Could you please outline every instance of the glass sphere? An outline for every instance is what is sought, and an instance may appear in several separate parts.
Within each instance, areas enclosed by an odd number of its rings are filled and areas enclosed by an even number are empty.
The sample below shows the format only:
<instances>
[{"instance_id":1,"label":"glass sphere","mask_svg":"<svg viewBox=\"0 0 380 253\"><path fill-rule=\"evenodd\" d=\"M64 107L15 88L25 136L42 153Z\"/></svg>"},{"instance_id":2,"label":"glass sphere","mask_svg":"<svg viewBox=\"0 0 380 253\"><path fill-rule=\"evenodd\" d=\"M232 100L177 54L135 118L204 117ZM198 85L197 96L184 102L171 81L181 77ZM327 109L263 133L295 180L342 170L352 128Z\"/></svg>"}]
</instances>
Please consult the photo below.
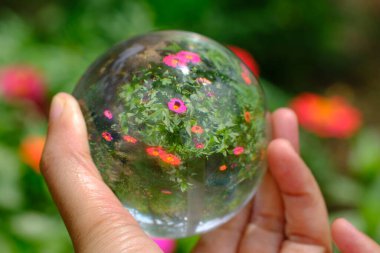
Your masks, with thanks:
<instances>
[{"instance_id":1,"label":"glass sphere","mask_svg":"<svg viewBox=\"0 0 380 253\"><path fill-rule=\"evenodd\" d=\"M152 236L177 238L207 231L227 221L251 199L265 170L266 126L266 110L263 92L256 79L246 66L229 50L215 41L194 33L178 31L160 31L133 38L112 48L92 64L76 86L74 93L79 102L87 124L92 157L104 180L145 231Z\"/></svg>"}]
</instances>

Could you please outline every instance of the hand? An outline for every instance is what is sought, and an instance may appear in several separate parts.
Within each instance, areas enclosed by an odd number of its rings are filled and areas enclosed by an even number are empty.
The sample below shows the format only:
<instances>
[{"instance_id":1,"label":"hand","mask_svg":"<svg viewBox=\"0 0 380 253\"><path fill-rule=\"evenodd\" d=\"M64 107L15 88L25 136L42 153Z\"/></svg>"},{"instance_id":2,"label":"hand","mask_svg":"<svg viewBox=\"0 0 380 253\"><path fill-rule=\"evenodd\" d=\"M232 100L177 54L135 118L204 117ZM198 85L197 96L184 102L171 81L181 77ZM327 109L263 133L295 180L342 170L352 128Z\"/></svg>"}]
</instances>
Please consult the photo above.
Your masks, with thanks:
<instances>
[{"instance_id":1,"label":"hand","mask_svg":"<svg viewBox=\"0 0 380 253\"><path fill-rule=\"evenodd\" d=\"M231 221L219 228L203 236L194 251L207 253L257 252L261 253L270 252L331 252L328 220L324 202L314 178L298 155L298 127L294 113L286 109L280 109L273 114L272 119L274 139L268 147L268 159L270 171L266 176L253 202ZM53 100L50 116L48 136L41 164L41 170L70 234L76 252L162 252L155 244L141 229L133 218L103 181L91 158L88 145L86 127L80 110L76 100L67 94L59 94Z\"/></svg>"},{"instance_id":2,"label":"hand","mask_svg":"<svg viewBox=\"0 0 380 253\"><path fill-rule=\"evenodd\" d=\"M91 158L89 150L86 127L81 111L75 99L67 94L59 94L53 99L50 116L48 135L41 163L41 171L46 181L50 191L64 221L72 240L75 251L79 253L116 252L141 253L145 252L154 253L162 252L158 247L140 228L138 224L103 181Z\"/></svg>"},{"instance_id":3,"label":"hand","mask_svg":"<svg viewBox=\"0 0 380 253\"><path fill-rule=\"evenodd\" d=\"M372 240L352 226L349 222L344 219L336 219L332 225L332 235L335 243L341 251L343 253L380 253L380 246Z\"/></svg>"},{"instance_id":4,"label":"hand","mask_svg":"<svg viewBox=\"0 0 380 253\"><path fill-rule=\"evenodd\" d=\"M295 114L287 109L279 109L271 115L273 139L268 148L268 160L269 170L251 205L246 208L237 216L229 222L203 236L193 252L200 253L205 252L226 253L278 253L307 253L332 252L328 218L324 201L318 186L313 176L298 154L298 126Z\"/></svg>"}]
</instances>

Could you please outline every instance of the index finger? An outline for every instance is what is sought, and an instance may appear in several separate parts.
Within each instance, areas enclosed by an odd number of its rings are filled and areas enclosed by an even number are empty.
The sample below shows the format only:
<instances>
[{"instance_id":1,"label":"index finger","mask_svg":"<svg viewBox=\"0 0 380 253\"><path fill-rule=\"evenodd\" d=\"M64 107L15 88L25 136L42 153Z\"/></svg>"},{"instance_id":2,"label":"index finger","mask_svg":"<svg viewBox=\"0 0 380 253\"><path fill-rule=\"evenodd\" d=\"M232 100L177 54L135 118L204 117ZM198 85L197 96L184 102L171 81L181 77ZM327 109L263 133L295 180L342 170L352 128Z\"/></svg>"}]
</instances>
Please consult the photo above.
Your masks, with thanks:
<instances>
[{"instance_id":1,"label":"index finger","mask_svg":"<svg viewBox=\"0 0 380 253\"><path fill-rule=\"evenodd\" d=\"M285 226L285 233L288 241L303 244L309 244L321 246L331 252L331 243L328 218L327 212L323 197L315 180L312 174L306 165L288 141L281 139L276 139L270 144L268 150L268 160L270 171L278 185L283 200L284 206L286 223Z\"/></svg>"}]
</instances>

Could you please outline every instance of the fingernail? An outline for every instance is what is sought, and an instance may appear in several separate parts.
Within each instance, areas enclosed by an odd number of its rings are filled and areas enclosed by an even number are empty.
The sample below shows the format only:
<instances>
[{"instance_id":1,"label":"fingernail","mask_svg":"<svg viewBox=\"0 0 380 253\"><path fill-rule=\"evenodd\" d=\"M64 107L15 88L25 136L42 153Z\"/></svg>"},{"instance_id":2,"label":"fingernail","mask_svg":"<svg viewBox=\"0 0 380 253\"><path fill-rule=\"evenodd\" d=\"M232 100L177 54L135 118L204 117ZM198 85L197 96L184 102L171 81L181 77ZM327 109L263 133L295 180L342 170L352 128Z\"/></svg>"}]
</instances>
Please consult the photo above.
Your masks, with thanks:
<instances>
[{"instance_id":1,"label":"fingernail","mask_svg":"<svg viewBox=\"0 0 380 253\"><path fill-rule=\"evenodd\" d=\"M50 120L55 120L59 118L63 111L65 103L65 100L60 95L56 95L53 99L51 105L49 117L50 117Z\"/></svg>"}]
</instances>

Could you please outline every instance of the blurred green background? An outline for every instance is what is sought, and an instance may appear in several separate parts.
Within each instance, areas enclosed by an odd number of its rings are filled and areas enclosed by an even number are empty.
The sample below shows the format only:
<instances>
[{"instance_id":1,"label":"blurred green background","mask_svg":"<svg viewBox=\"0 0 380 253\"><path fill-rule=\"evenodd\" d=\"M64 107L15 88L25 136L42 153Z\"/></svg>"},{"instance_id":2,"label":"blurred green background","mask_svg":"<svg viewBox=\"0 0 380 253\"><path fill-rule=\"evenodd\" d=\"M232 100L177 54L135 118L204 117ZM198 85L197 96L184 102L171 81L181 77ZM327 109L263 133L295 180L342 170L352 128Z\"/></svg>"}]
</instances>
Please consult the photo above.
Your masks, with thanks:
<instances>
[{"instance_id":1,"label":"blurred green background","mask_svg":"<svg viewBox=\"0 0 380 253\"><path fill-rule=\"evenodd\" d=\"M327 202L331 218L342 216L347 218L379 243L380 236L380 117L377 112L380 90L380 2L376 0L357 1L345 0L306 0L302 1L280 0L195 0L191 1L179 0L33 0L3 0L0 4L0 74L10 70L22 72L25 68L32 68L39 84L44 87L43 98L15 96L4 89L0 101L0 252L71 252L72 248L68 235L40 175L30 168L31 160L38 158L38 143L31 141L29 137L44 136L47 126L46 113L51 96L60 91L71 92L78 79L92 61L112 45L138 34L160 29L177 29L198 32L227 45L234 45L245 49L253 55L260 67L260 79L267 94L270 110L287 105L301 93L308 92L326 97L339 96L362 113L361 127L353 134L344 138L330 138L308 131L307 127L301 129L302 155L318 180ZM179 241L177 252L188 252L194 239Z\"/></svg>"}]
</instances>

